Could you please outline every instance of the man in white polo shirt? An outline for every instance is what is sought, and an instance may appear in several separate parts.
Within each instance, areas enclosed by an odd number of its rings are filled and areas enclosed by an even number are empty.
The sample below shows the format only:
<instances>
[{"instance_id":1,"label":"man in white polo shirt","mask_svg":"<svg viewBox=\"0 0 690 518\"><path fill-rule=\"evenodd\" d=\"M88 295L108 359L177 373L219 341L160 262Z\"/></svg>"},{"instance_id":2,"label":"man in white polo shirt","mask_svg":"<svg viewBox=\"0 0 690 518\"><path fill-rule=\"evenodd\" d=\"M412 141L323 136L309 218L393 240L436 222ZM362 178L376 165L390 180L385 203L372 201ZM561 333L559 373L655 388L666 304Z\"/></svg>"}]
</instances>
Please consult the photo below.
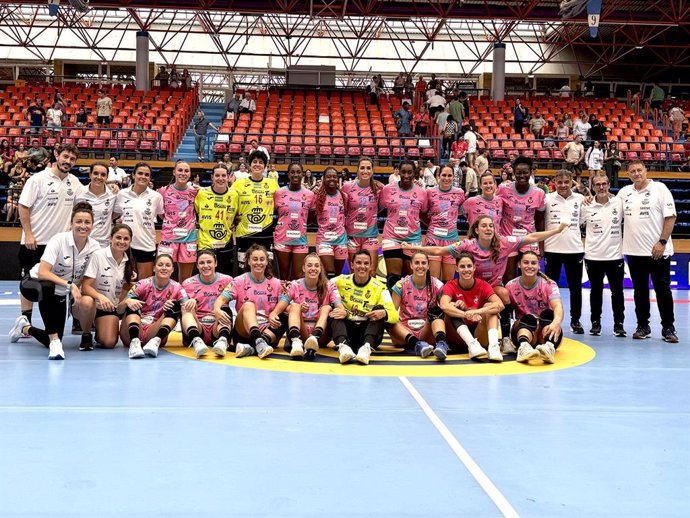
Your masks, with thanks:
<instances>
[{"instance_id":1,"label":"man in white polo shirt","mask_svg":"<svg viewBox=\"0 0 690 518\"><path fill-rule=\"evenodd\" d=\"M623 290L624 266L622 243L623 204L620 198L611 196L609 191L610 183L606 175L596 175L591 178L591 184L595 194L590 205L583 207L581 213L581 223L586 226L585 253L585 264L590 282L591 334L597 336L601 334L601 320L603 299L604 277L608 279L611 295L611 302L614 320L614 336L625 337L626 333L623 325L624 319L624 294Z\"/></svg>"},{"instance_id":2,"label":"man in white polo shirt","mask_svg":"<svg viewBox=\"0 0 690 518\"><path fill-rule=\"evenodd\" d=\"M564 266L570 295L570 307L571 331L575 334L583 334L584 330L580 322L582 303L582 281L584 249L580 231L580 215L584 196L572 191L572 176L570 172L565 170L560 170L555 175L556 191L545 196L545 230L558 228L561 223L566 223L571 226L561 233L549 238L544 242L545 274L557 283Z\"/></svg>"},{"instance_id":3,"label":"man in white polo shirt","mask_svg":"<svg viewBox=\"0 0 690 518\"><path fill-rule=\"evenodd\" d=\"M79 151L73 144L57 145L54 152L55 161L50 167L29 177L19 198L19 212L22 229L19 256L22 277L28 274L32 267L40 262L48 241L54 235L69 230L71 213L76 198L83 193L84 187L70 171L78 159ZM33 303L20 296L22 314L31 322Z\"/></svg>"},{"instance_id":4,"label":"man in white polo shirt","mask_svg":"<svg viewBox=\"0 0 690 518\"><path fill-rule=\"evenodd\" d=\"M674 324L674 310L672 293L670 287L671 279L670 270L673 248L671 237L676 218L676 210L672 194L664 184L647 178L647 170L641 161L635 160L628 163L628 174L633 184L622 188L617 195L623 202L625 225L623 240L623 252L627 258L634 289L635 310L637 319L637 329L633 336L634 340L651 337L650 317L649 280L651 275L662 325L662 337L666 342L677 343L678 339Z\"/></svg>"},{"instance_id":5,"label":"man in white polo shirt","mask_svg":"<svg viewBox=\"0 0 690 518\"><path fill-rule=\"evenodd\" d=\"M109 162L107 182L109 184L115 184L120 188L128 186L128 175L123 169L119 167L117 157L113 156L109 158Z\"/></svg>"}]
</instances>

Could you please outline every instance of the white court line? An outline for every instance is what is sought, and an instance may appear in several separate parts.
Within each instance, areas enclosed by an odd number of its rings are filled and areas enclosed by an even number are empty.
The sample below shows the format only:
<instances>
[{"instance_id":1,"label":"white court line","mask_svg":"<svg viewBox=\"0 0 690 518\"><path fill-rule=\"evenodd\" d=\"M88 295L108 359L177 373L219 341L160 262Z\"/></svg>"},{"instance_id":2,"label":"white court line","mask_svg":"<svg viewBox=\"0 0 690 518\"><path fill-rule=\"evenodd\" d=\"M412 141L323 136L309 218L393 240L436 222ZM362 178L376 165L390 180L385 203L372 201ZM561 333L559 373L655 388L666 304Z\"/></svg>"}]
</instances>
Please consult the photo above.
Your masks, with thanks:
<instances>
[{"instance_id":1,"label":"white court line","mask_svg":"<svg viewBox=\"0 0 690 518\"><path fill-rule=\"evenodd\" d=\"M0 299L0 306L13 306L18 305L20 304L20 300L18 299Z\"/></svg>"},{"instance_id":2,"label":"white court line","mask_svg":"<svg viewBox=\"0 0 690 518\"><path fill-rule=\"evenodd\" d=\"M520 518L517 512L454 436L409 380L405 377L401 376L399 379L450 447L455 454L493 502L505 518Z\"/></svg>"}]
</instances>

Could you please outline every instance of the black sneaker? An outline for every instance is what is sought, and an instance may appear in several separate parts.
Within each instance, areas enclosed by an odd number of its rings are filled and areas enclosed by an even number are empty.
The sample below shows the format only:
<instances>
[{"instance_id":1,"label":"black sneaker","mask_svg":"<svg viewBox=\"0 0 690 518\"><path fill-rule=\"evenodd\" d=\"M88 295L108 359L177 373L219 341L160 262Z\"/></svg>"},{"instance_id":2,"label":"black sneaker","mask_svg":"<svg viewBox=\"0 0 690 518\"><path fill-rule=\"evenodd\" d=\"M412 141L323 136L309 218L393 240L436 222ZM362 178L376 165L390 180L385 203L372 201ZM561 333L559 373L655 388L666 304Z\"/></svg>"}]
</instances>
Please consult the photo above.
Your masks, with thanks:
<instances>
[{"instance_id":1,"label":"black sneaker","mask_svg":"<svg viewBox=\"0 0 690 518\"><path fill-rule=\"evenodd\" d=\"M316 351L309 349L307 351L306 349L303 359L306 361L314 361L316 357Z\"/></svg>"},{"instance_id":2,"label":"black sneaker","mask_svg":"<svg viewBox=\"0 0 690 518\"><path fill-rule=\"evenodd\" d=\"M580 322L578 321L572 321L570 326L573 334L584 334L584 329Z\"/></svg>"},{"instance_id":3,"label":"black sneaker","mask_svg":"<svg viewBox=\"0 0 690 518\"><path fill-rule=\"evenodd\" d=\"M651 330L649 326L649 325L645 326L638 326L634 334L633 335L633 339L645 339L651 337Z\"/></svg>"},{"instance_id":4,"label":"black sneaker","mask_svg":"<svg viewBox=\"0 0 690 518\"><path fill-rule=\"evenodd\" d=\"M668 328L662 331L663 339L665 342L672 343L678 343L679 341L678 337L675 330L672 328Z\"/></svg>"},{"instance_id":5,"label":"black sneaker","mask_svg":"<svg viewBox=\"0 0 690 518\"><path fill-rule=\"evenodd\" d=\"M600 322L593 322L590 331L590 335L596 336L600 336L601 334L602 329L601 324Z\"/></svg>"},{"instance_id":6,"label":"black sneaker","mask_svg":"<svg viewBox=\"0 0 690 518\"><path fill-rule=\"evenodd\" d=\"M619 337L625 337L628 335L627 334L624 328L623 324L618 323L614 325L614 336Z\"/></svg>"},{"instance_id":7,"label":"black sneaker","mask_svg":"<svg viewBox=\"0 0 690 518\"><path fill-rule=\"evenodd\" d=\"M93 339L91 333L83 333L81 339L79 347L79 351L92 351L94 348Z\"/></svg>"}]
</instances>

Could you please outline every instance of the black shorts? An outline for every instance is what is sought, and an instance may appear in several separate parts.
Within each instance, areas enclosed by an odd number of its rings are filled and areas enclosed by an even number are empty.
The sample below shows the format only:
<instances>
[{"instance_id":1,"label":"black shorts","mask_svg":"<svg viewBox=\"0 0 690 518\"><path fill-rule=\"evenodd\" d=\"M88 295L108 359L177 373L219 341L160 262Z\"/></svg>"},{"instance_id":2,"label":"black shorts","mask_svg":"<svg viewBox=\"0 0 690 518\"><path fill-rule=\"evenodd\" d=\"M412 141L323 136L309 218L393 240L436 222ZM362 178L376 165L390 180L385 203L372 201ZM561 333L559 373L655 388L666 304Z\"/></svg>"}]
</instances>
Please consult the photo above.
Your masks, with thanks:
<instances>
[{"instance_id":1,"label":"black shorts","mask_svg":"<svg viewBox=\"0 0 690 518\"><path fill-rule=\"evenodd\" d=\"M383 250L383 255L384 259L400 259L402 260L409 259L409 256L406 256L402 248L395 248L397 249Z\"/></svg>"},{"instance_id":2,"label":"black shorts","mask_svg":"<svg viewBox=\"0 0 690 518\"><path fill-rule=\"evenodd\" d=\"M140 250L133 248L131 248L132 253L135 263L145 263L154 262L156 255L156 251L146 251Z\"/></svg>"},{"instance_id":3,"label":"black shorts","mask_svg":"<svg viewBox=\"0 0 690 518\"><path fill-rule=\"evenodd\" d=\"M662 106L663 101L651 101L650 106L653 109L660 109Z\"/></svg>"},{"instance_id":4,"label":"black shorts","mask_svg":"<svg viewBox=\"0 0 690 518\"><path fill-rule=\"evenodd\" d=\"M111 316L115 316L119 319L122 319L124 315L122 314L118 314L117 311L105 311L99 308L98 307L96 311L95 318L96 320L102 317Z\"/></svg>"},{"instance_id":5,"label":"black shorts","mask_svg":"<svg viewBox=\"0 0 690 518\"><path fill-rule=\"evenodd\" d=\"M20 248L18 258L21 270L21 276L23 277L27 275L33 266L39 263L47 245L37 245L36 250L30 250L24 245L20 245Z\"/></svg>"},{"instance_id":6,"label":"black shorts","mask_svg":"<svg viewBox=\"0 0 690 518\"><path fill-rule=\"evenodd\" d=\"M110 123L111 116L97 116L97 123L100 124L105 124Z\"/></svg>"}]
</instances>

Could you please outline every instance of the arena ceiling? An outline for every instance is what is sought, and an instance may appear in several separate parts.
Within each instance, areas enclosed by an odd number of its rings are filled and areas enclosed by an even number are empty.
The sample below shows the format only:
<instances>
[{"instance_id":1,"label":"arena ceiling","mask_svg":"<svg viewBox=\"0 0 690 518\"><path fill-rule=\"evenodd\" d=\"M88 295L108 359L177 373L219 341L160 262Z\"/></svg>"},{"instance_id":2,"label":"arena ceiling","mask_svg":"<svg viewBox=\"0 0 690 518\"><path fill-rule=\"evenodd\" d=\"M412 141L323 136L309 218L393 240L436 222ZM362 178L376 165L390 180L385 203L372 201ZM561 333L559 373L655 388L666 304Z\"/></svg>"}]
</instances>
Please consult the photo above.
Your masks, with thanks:
<instances>
[{"instance_id":1,"label":"arena ceiling","mask_svg":"<svg viewBox=\"0 0 690 518\"><path fill-rule=\"evenodd\" d=\"M89 12L82 13L70 8L67 0L63 0L56 16L49 15L46 0L15 3L0 0L0 47L6 60L32 59L47 63L56 58L126 62L134 60L135 32L142 29L149 33L153 62L191 67L200 66L234 69L281 67L299 64L333 64L340 72L372 71L442 72L466 77L490 70L493 44L499 41L508 43L507 72L518 74L576 74L597 78L628 72L637 79L685 77L690 66L690 0L603 0L598 38L590 38L585 14L566 20L559 17L557 0L431 0L273 0L261 2L242 0L91 0Z\"/></svg>"}]
</instances>

